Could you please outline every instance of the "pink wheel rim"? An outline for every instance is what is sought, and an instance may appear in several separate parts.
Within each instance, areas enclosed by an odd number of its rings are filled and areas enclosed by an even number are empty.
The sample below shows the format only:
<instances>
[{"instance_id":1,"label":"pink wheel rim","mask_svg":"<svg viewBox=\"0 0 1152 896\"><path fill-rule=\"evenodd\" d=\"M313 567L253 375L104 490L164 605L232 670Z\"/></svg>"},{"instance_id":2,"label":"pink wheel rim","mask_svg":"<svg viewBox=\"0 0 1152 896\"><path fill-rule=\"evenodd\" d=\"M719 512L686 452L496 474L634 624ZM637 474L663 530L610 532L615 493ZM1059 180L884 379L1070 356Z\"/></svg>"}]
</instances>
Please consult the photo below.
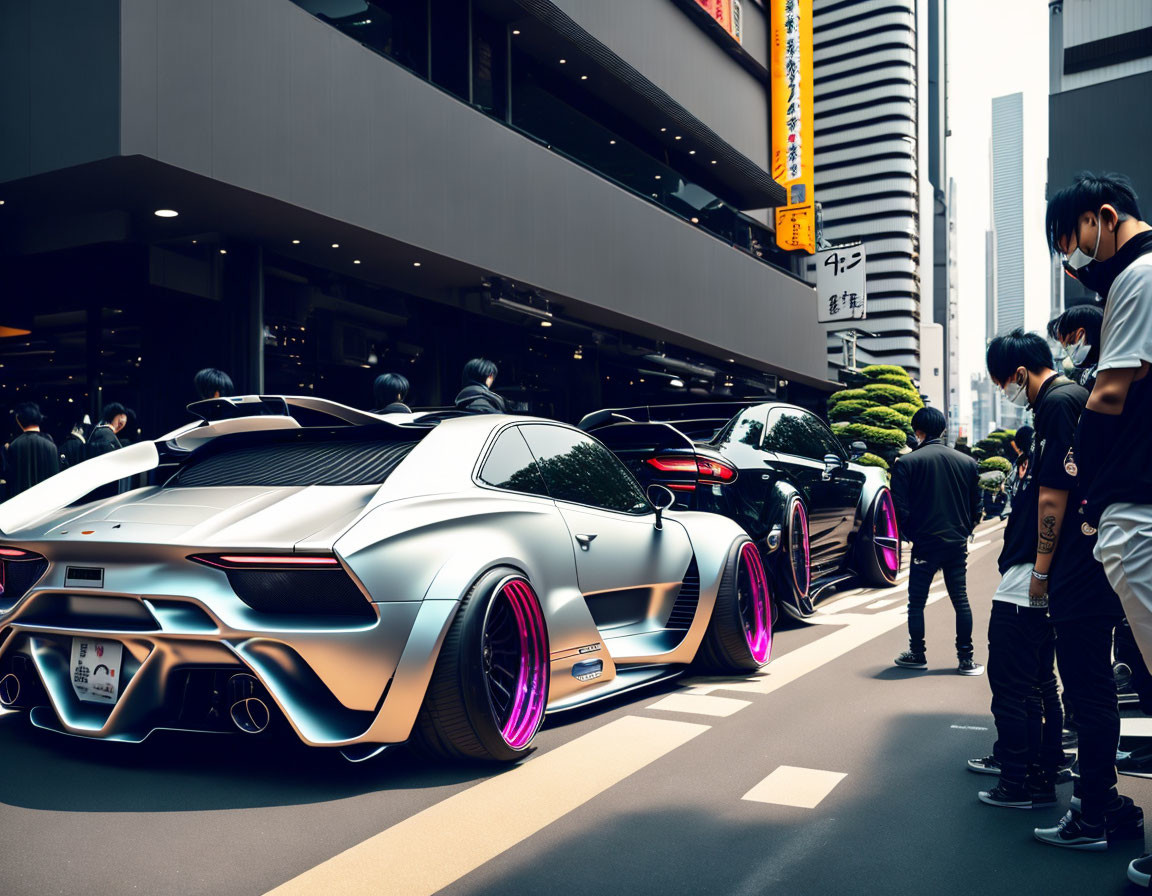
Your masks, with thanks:
<instances>
[{"instance_id":1,"label":"pink wheel rim","mask_svg":"<svg viewBox=\"0 0 1152 896\"><path fill-rule=\"evenodd\" d=\"M898 544L898 526L891 492L886 489L879 494L875 523L874 539L880 564L889 579L893 579L898 571L900 559L898 549L889 545ZM884 538L884 543L879 542L879 538Z\"/></svg>"},{"instance_id":2,"label":"pink wheel rim","mask_svg":"<svg viewBox=\"0 0 1152 896\"><path fill-rule=\"evenodd\" d=\"M807 515L804 506L798 499L793 502L790 524L790 562L794 583L800 597L807 595L810 585L810 547Z\"/></svg>"},{"instance_id":3,"label":"pink wheel rim","mask_svg":"<svg viewBox=\"0 0 1152 896\"><path fill-rule=\"evenodd\" d=\"M512 578L501 585L488 609L484 631L484 668L489 701L503 740L513 749L521 749L530 743L543 721L547 699L548 650L547 631L540 604L530 585L522 579Z\"/></svg>"},{"instance_id":4,"label":"pink wheel rim","mask_svg":"<svg viewBox=\"0 0 1152 896\"><path fill-rule=\"evenodd\" d=\"M737 573L737 591L741 617L747 644L754 661L759 664L767 662L771 652L772 637L770 592L764 567L758 551L754 544L746 542L740 550Z\"/></svg>"}]
</instances>

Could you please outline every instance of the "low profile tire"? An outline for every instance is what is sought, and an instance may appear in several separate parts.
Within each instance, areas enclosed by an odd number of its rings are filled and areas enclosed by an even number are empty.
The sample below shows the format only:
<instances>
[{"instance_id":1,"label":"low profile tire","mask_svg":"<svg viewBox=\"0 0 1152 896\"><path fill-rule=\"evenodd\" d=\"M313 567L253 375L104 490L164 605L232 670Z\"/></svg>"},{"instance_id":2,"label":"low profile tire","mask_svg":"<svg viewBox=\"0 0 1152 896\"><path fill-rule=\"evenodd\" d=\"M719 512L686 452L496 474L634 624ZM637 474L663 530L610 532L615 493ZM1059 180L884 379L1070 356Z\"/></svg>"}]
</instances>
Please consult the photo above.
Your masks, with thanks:
<instances>
[{"instance_id":1,"label":"low profile tire","mask_svg":"<svg viewBox=\"0 0 1152 896\"><path fill-rule=\"evenodd\" d=\"M758 550L751 540L741 537L730 549L711 619L697 657L698 664L710 671L723 673L755 671L767 663L771 653L772 631L772 600L767 576Z\"/></svg>"},{"instance_id":2,"label":"low profile tire","mask_svg":"<svg viewBox=\"0 0 1152 896\"><path fill-rule=\"evenodd\" d=\"M900 566L900 546L898 526L893 498L889 489L884 488L879 491L867 513L860 531L856 560L858 572L866 584L875 587L889 586L895 583Z\"/></svg>"},{"instance_id":3,"label":"low profile tire","mask_svg":"<svg viewBox=\"0 0 1152 896\"><path fill-rule=\"evenodd\" d=\"M411 737L416 750L440 758L513 763L532 752L532 742L544 718L549 687L549 648L546 624L538 597L527 579L513 569L497 568L480 577L463 600L447 634Z\"/></svg>"}]
</instances>

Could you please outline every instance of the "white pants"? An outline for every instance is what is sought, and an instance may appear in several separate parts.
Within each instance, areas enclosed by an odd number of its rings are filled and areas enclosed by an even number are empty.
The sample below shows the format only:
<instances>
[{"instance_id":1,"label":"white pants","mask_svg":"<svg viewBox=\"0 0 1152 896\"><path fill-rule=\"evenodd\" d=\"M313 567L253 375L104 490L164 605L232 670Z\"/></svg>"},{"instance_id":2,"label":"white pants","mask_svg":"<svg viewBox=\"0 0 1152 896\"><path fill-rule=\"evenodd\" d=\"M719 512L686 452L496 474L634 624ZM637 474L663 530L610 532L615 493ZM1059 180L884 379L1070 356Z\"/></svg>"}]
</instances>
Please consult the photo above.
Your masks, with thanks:
<instances>
[{"instance_id":1,"label":"white pants","mask_svg":"<svg viewBox=\"0 0 1152 896\"><path fill-rule=\"evenodd\" d=\"M1152 505L1121 503L1107 507L1102 515L1094 555L1104 566L1108 580L1119 597L1136 641L1144 657L1152 659Z\"/></svg>"}]
</instances>

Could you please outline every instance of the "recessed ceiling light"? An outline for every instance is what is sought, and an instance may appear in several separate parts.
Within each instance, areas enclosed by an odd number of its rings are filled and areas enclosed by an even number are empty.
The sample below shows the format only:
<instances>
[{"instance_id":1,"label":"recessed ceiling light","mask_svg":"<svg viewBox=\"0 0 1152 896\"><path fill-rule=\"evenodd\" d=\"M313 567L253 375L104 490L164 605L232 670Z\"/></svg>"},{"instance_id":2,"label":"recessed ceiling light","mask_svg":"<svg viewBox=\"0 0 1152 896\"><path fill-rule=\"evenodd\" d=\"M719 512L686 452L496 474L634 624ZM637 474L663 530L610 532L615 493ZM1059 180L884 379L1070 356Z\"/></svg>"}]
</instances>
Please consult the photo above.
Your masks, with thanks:
<instances>
[{"instance_id":1,"label":"recessed ceiling light","mask_svg":"<svg viewBox=\"0 0 1152 896\"><path fill-rule=\"evenodd\" d=\"M357 259L354 259L353 262L355 264L361 264L361 260Z\"/></svg>"},{"instance_id":2,"label":"recessed ceiling light","mask_svg":"<svg viewBox=\"0 0 1152 896\"><path fill-rule=\"evenodd\" d=\"M419 267L421 266L421 262L417 261L413 262L413 264L414 267Z\"/></svg>"},{"instance_id":3,"label":"recessed ceiling light","mask_svg":"<svg viewBox=\"0 0 1152 896\"><path fill-rule=\"evenodd\" d=\"M299 245L301 241L298 239L294 239L291 241L293 245Z\"/></svg>"},{"instance_id":4,"label":"recessed ceiling light","mask_svg":"<svg viewBox=\"0 0 1152 896\"><path fill-rule=\"evenodd\" d=\"M558 60L560 64L566 64L567 59L562 58Z\"/></svg>"},{"instance_id":5,"label":"recessed ceiling light","mask_svg":"<svg viewBox=\"0 0 1152 896\"><path fill-rule=\"evenodd\" d=\"M711 160L711 164L715 165L716 163L717 165L717 160Z\"/></svg>"},{"instance_id":6,"label":"recessed ceiling light","mask_svg":"<svg viewBox=\"0 0 1152 896\"><path fill-rule=\"evenodd\" d=\"M223 255L227 254L227 250L222 248L222 249L219 250L219 254Z\"/></svg>"},{"instance_id":7,"label":"recessed ceiling light","mask_svg":"<svg viewBox=\"0 0 1152 896\"><path fill-rule=\"evenodd\" d=\"M545 328L550 327L552 326L552 322L550 321L545 320L540 322L540 326Z\"/></svg>"},{"instance_id":8,"label":"recessed ceiling light","mask_svg":"<svg viewBox=\"0 0 1152 896\"><path fill-rule=\"evenodd\" d=\"M699 218L697 217L693 217L690 219L691 223L695 224L699 223Z\"/></svg>"},{"instance_id":9,"label":"recessed ceiling light","mask_svg":"<svg viewBox=\"0 0 1152 896\"><path fill-rule=\"evenodd\" d=\"M688 154L693 155L697 152L694 150L690 150Z\"/></svg>"},{"instance_id":10,"label":"recessed ceiling light","mask_svg":"<svg viewBox=\"0 0 1152 896\"><path fill-rule=\"evenodd\" d=\"M169 209L158 209L154 211L154 216L165 218L175 218L179 213L175 210Z\"/></svg>"},{"instance_id":11,"label":"recessed ceiling light","mask_svg":"<svg viewBox=\"0 0 1152 896\"><path fill-rule=\"evenodd\" d=\"M682 139L683 138L679 135L677 135L673 138L678 141Z\"/></svg>"},{"instance_id":12,"label":"recessed ceiling light","mask_svg":"<svg viewBox=\"0 0 1152 896\"><path fill-rule=\"evenodd\" d=\"M521 31L517 29L513 29L511 33L515 36L520 35Z\"/></svg>"},{"instance_id":13,"label":"recessed ceiling light","mask_svg":"<svg viewBox=\"0 0 1152 896\"><path fill-rule=\"evenodd\" d=\"M666 132L667 128L665 127L661 127L660 131L663 133L664 132Z\"/></svg>"},{"instance_id":14,"label":"recessed ceiling light","mask_svg":"<svg viewBox=\"0 0 1152 896\"><path fill-rule=\"evenodd\" d=\"M195 239L194 239L191 241L193 245L196 245L198 241Z\"/></svg>"},{"instance_id":15,"label":"recessed ceiling light","mask_svg":"<svg viewBox=\"0 0 1152 896\"><path fill-rule=\"evenodd\" d=\"M580 79L583 80L587 80L589 76L585 75L581 75Z\"/></svg>"},{"instance_id":16,"label":"recessed ceiling light","mask_svg":"<svg viewBox=\"0 0 1152 896\"><path fill-rule=\"evenodd\" d=\"M0 200L0 206L4 205L5 200Z\"/></svg>"},{"instance_id":17,"label":"recessed ceiling light","mask_svg":"<svg viewBox=\"0 0 1152 896\"><path fill-rule=\"evenodd\" d=\"M331 243L331 248L335 249L339 248L339 244L337 243L333 243L332 245Z\"/></svg>"},{"instance_id":18,"label":"recessed ceiling light","mask_svg":"<svg viewBox=\"0 0 1152 896\"><path fill-rule=\"evenodd\" d=\"M661 179L661 175L658 174L654 176L656 180L660 180Z\"/></svg>"},{"instance_id":19,"label":"recessed ceiling light","mask_svg":"<svg viewBox=\"0 0 1152 896\"><path fill-rule=\"evenodd\" d=\"M609 141L610 145L615 145L616 143L616 139L615 141L614 139Z\"/></svg>"}]
</instances>

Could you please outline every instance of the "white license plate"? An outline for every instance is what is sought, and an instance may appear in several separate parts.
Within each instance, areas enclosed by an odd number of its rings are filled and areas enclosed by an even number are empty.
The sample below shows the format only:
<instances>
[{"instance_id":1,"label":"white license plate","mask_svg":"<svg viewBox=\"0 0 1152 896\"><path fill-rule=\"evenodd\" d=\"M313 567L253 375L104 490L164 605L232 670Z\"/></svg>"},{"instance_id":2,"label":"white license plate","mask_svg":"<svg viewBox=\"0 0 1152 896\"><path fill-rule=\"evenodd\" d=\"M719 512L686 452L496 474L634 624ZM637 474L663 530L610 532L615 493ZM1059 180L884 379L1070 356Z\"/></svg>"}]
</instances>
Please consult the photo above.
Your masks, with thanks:
<instances>
[{"instance_id":1,"label":"white license plate","mask_svg":"<svg viewBox=\"0 0 1152 896\"><path fill-rule=\"evenodd\" d=\"M79 700L98 703L114 704L118 699L122 669L123 644L115 641L76 637L72 641L71 662L71 675L73 688Z\"/></svg>"}]
</instances>

